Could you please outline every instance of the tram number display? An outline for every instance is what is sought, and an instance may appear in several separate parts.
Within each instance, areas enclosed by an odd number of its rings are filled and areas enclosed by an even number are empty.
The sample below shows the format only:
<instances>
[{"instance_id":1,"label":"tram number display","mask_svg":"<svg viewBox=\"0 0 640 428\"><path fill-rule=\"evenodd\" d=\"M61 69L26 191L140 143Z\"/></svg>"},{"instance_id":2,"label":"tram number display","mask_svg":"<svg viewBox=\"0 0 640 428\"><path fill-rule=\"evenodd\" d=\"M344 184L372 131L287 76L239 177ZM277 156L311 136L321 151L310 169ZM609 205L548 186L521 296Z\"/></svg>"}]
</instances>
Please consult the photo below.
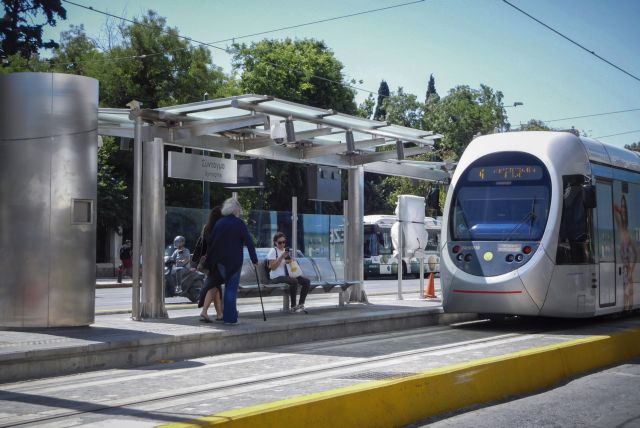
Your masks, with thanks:
<instances>
[{"instance_id":1,"label":"tram number display","mask_svg":"<svg viewBox=\"0 0 640 428\"><path fill-rule=\"evenodd\" d=\"M541 167L533 165L502 165L498 166L489 166L475 167L471 169L468 175L468 181L513 181L534 180L538 180L543 177L543 173Z\"/></svg>"}]
</instances>

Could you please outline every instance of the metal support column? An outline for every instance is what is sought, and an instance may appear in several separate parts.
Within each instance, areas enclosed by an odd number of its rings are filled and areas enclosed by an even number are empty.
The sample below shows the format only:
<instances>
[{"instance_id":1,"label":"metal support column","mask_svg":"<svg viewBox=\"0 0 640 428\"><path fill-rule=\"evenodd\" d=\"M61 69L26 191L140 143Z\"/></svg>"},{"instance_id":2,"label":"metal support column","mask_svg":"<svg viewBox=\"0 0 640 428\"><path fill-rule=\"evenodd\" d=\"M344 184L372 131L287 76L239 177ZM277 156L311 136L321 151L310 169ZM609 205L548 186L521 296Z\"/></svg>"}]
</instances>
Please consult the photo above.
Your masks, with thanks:
<instances>
[{"instance_id":1,"label":"metal support column","mask_svg":"<svg viewBox=\"0 0 640 428\"><path fill-rule=\"evenodd\" d=\"M133 219L132 226L133 230L132 243L132 317L135 320L141 320L140 313L140 260L141 238L141 192L142 170L142 134L143 122L141 117L136 115L134 118L135 123L134 134L134 152L133 150L134 162L133 191Z\"/></svg>"},{"instance_id":2,"label":"metal support column","mask_svg":"<svg viewBox=\"0 0 640 428\"><path fill-rule=\"evenodd\" d=\"M143 230L143 300L141 317L145 319L164 318L168 317L164 304L164 277L163 273L164 221L165 217L164 208L163 163L163 139L154 137L154 141L143 142L143 152L145 163L143 171Z\"/></svg>"},{"instance_id":3,"label":"metal support column","mask_svg":"<svg viewBox=\"0 0 640 428\"><path fill-rule=\"evenodd\" d=\"M346 262L345 274L346 280L363 282L363 270L364 246L363 227L364 203L364 170L362 165L348 170L348 208L347 213L348 219L344 220L348 224L346 240L349 246L345 246ZM364 285L359 284L353 287L350 297L350 301L367 302L366 292L365 294Z\"/></svg>"},{"instance_id":4,"label":"metal support column","mask_svg":"<svg viewBox=\"0 0 640 428\"><path fill-rule=\"evenodd\" d=\"M397 294L398 300L403 300L402 284L403 276L403 271L402 267L404 242L404 226L403 221L399 221L398 243L397 258L397 265L398 285L398 289Z\"/></svg>"},{"instance_id":5,"label":"metal support column","mask_svg":"<svg viewBox=\"0 0 640 428\"><path fill-rule=\"evenodd\" d=\"M292 196L292 215L291 219L292 225L292 235L290 240L291 242L291 247L293 251L293 256L296 257L298 244L297 239L298 233L297 235L298 211L297 200L297 196Z\"/></svg>"}]
</instances>

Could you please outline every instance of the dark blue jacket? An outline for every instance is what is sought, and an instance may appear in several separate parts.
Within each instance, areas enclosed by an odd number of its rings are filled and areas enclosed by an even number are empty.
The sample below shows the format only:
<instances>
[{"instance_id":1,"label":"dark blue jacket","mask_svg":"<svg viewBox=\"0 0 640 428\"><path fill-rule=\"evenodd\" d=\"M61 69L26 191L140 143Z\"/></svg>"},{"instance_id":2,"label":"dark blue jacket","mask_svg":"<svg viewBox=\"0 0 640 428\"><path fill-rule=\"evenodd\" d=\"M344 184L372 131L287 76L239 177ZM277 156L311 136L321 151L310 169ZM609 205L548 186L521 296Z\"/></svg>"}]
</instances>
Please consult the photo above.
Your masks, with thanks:
<instances>
[{"instance_id":1,"label":"dark blue jacket","mask_svg":"<svg viewBox=\"0 0 640 428\"><path fill-rule=\"evenodd\" d=\"M240 219L234 215L228 215L219 219L212 230L208 235L206 239L207 243L207 257L206 261L210 268L215 266L219 263L225 266L227 277L225 280L241 269L243 262L243 245L247 247L251 259L254 264L258 263L255 246L245 223Z\"/></svg>"}]
</instances>

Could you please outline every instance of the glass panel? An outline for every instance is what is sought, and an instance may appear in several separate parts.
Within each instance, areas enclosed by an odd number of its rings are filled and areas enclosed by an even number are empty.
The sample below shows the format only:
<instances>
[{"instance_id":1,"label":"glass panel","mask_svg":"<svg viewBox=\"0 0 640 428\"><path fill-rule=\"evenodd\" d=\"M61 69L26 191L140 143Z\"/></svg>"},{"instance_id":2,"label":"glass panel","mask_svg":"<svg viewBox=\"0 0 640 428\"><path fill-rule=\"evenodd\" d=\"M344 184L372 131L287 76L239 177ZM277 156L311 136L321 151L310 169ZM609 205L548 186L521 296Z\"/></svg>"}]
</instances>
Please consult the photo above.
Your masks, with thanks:
<instances>
[{"instance_id":1,"label":"glass panel","mask_svg":"<svg viewBox=\"0 0 640 428\"><path fill-rule=\"evenodd\" d=\"M556 259L557 264L578 264L593 263L593 244L591 234L593 220L592 209L585 209L584 204L585 193L583 187L584 178L581 176L563 176L563 204Z\"/></svg>"},{"instance_id":2,"label":"glass panel","mask_svg":"<svg viewBox=\"0 0 640 428\"><path fill-rule=\"evenodd\" d=\"M333 260L344 260L344 221L342 215L298 214L298 237L297 241L299 253L309 257L326 258ZM281 231L286 235L288 241L287 246L293 246L293 241L291 237L291 212L254 210L241 217L247 224L249 231L253 238L257 248L265 252L273 246L273 237L276 232ZM179 235L184 236L186 240L186 247L192 249L207 219L210 210L173 207L166 207L165 238L166 251L172 251L173 239ZM390 235L388 241L390 246Z\"/></svg>"},{"instance_id":3,"label":"glass panel","mask_svg":"<svg viewBox=\"0 0 640 428\"><path fill-rule=\"evenodd\" d=\"M540 240L547 222L550 203L550 183L547 171L538 158L531 155L515 152L502 152L481 157L467 169L461 178L454 194L454 208L451 214L451 232L454 240L473 240L496 241L523 240Z\"/></svg>"},{"instance_id":4,"label":"glass panel","mask_svg":"<svg viewBox=\"0 0 640 428\"><path fill-rule=\"evenodd\" d=\"M520 185L518 181L509 186L467 187L459 189L453 214L453 235L455 240L539 240L542 236L548 215L549 199L549 189L545 186Z\"/></svg>"},{"instance_id":5,"label":"glass panel","mask_svg":"<svg viewBox=\"0 0 640 428\"><path fill-rule=\"evenodd\" d=\"M608 184L599 183L596 185L597 215L597 230L598 254L600 262L613 262L615 253L614 248L612 202L611 186Z\"/></svg>"}]
</instances>

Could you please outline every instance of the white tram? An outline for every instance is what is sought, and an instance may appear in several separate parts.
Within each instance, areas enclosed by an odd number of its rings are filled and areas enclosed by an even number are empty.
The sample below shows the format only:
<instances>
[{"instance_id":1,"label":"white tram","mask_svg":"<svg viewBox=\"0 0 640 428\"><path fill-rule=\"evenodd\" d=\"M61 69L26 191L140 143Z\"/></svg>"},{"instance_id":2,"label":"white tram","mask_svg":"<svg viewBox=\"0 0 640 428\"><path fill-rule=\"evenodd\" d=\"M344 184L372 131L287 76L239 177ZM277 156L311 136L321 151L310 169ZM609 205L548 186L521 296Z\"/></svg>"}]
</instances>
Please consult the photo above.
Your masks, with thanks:
<instances>
[{"instance_id":1,"label":"white tram","mask_svg":"<svg viewBox=\"0 0 640 428\"><path fill-rule=\"evenodd\" d=\"M441 243L441 278L444 311L562 317L590 317L640 308L640 157L637 153L564 132L514 132L489 135L473 140L463 154L457 167L446 200Z\"/></svg>"}]
</instances>

